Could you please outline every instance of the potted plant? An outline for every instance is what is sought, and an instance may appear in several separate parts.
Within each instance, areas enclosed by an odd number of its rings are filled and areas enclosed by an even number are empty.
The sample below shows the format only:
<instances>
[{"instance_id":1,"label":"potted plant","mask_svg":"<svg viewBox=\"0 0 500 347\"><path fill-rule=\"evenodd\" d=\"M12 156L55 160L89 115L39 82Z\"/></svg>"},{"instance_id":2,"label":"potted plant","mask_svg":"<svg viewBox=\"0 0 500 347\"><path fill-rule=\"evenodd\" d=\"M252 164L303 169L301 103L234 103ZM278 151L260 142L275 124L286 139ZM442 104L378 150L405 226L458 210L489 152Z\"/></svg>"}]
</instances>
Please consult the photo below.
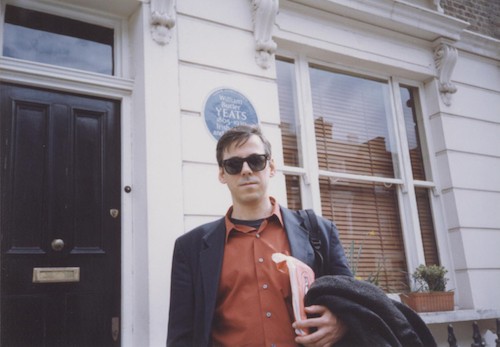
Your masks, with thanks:
<instances>
[{"instance_id":1,"label":"potted plant","mask_svg":"<svg viewBox=\"0 0 500 347\"><path fill-rule=\"evenodd\" d=\"M448 280L445 276L447 271L443 266L433 265L419 265L412 275L412 277L415 283L415 291L400 295L401 301L409 306L418 312L450 311L454 309L454 291L446 291L446 285Z\"/></svg>"}]
</instances>

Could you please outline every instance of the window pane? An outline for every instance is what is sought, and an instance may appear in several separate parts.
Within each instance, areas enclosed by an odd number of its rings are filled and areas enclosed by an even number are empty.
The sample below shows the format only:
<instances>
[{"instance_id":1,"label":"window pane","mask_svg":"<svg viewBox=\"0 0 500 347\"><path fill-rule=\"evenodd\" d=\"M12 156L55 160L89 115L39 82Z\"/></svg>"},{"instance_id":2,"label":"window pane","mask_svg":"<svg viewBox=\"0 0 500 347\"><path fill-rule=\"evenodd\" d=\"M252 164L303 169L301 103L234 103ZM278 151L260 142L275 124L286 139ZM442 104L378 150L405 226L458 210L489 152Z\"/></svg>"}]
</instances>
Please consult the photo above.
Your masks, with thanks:
<instances>
[{"instance_id":1,"label":"window pane","mask_svg":"<svg viewBox=\"0 0 500 347\"><path fill-rule=\"evenodd\" d=\"M298 128L296 120L294 84L294 67L293 62L282 60L277 60L276 62L278 89L279 96L280 116L281 121L280 125L282 137L284 160L285 165L299 167L300 163L298 147Z\"/></svg>"},{"instance_id":2,"label":"window pane","mask_svg":"<svg viewBox=\"0 0 500 347\"><path fill-rule=\"evenodd\" d=\"M320 186L323 216L334 221L339 229L340 237L352 266L357 264L356 275L365 280L379 274L378 284L387 292L394 292L407 290L407 270L396 190L394 185L387 187L382 184L350 181L336 181L330 178L320 178Z\"/></svg>"},{"instance_id":3,"label":"window pane","mask_svg":"<svg viewBox=\"0 0 500 347\"><path fill-rule=\"evenodd\" d=\"M397 152L392 147L390 133L392 128L390 124L389 88L387 83L370 80L311 67L310 72L318 157L320 169L332 171L383 177L394 177L393 155Z\"/></svg>"},{"instance_id":4,"label":"window pane","mask_svg":"<svg viewBox=\"0 0 500 347\"><path fill-rule=\"evenodd\" d=\"M420 144L419 135L417 124L415 104L416 89L407 87L400 88L401 99L404 116L409 149L414 180L426 180L422 157L422 152Z\"/></svg>"},{"instance_id":5,"label":"window pane","mask_svg":"<svg viewBox=\"0 0 500 347\"><path fill-rule=\"evenodd\" d=\"M113 51L114 33L113 29L103 27L83 22L44 13L7 5L5 18L3 44L3 56L15 58L101 73L109 75L113 75Z\"/></svg>"},{"instance_id":6,"label":"window pane","mask_svg":"<svg viewBox=\"0 0 500 347\"><path fill-rule=\"evenodd\" d=\"M429 197L429 190L425 188L415 188L417 203L421 233L425 258L426 265L440 264L438 254L435 238L435 233Z\"/></svg>"},{"instance_id":7,"label":"window pane","mask_svg":"<svg viewBox=\"0 0 500 347\"><path fill-rule=\"evenodd\" d=\"M294 210L298 210L302 209L301 196L300 181L301 177L293 175L285 175L286 182L287 200L287 207Z\"/></svg>"}]
</instances>

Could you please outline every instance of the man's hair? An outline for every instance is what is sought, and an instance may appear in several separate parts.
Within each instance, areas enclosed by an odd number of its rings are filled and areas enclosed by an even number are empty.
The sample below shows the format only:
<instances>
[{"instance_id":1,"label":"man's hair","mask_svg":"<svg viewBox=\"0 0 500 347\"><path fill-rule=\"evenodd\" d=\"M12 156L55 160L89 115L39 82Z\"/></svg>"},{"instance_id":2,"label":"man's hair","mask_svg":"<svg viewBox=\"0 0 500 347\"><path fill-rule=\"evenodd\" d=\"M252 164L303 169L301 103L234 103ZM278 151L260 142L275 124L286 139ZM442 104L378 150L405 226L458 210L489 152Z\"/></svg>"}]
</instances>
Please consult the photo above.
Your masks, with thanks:
<instances>
[{"instance_id":1,"label":"man's hair","mask_svg":"<svg viewBox=\"0 0 500 347\"><path fill-rule=\"evenodd\" d=\"M251 136L255 135L259 137L264 145L265 150L265 154L271 157L271 145L270 143L263 134L259 126L247 125L239 125L228 130L222 135L218 141L216 149L216 156L219 167L222 167L223 157L223 152L233 144L237 147L239 147L246 143Z\"/></svg>"}]
</instances>

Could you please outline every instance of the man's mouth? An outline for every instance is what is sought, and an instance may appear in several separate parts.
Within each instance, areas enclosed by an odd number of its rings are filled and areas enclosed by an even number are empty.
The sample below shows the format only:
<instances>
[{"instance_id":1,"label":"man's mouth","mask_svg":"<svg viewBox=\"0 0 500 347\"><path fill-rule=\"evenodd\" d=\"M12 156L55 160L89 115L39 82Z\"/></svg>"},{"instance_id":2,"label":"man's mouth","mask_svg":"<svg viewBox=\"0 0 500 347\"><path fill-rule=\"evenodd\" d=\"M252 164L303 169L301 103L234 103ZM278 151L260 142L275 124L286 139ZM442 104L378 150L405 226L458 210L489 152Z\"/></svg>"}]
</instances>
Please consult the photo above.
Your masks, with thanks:
<instances>
[{"instance_id":1,"label":"man's mouth","mask_svg":"<svg viewBox=\"0 0 500 347\"><path fill-rule=\"evenodd\" d=\"M240 186L248 186L257 184L259 182L251 181L246 181L241 183L240 182Z\"/></svg>"}]
</instances>

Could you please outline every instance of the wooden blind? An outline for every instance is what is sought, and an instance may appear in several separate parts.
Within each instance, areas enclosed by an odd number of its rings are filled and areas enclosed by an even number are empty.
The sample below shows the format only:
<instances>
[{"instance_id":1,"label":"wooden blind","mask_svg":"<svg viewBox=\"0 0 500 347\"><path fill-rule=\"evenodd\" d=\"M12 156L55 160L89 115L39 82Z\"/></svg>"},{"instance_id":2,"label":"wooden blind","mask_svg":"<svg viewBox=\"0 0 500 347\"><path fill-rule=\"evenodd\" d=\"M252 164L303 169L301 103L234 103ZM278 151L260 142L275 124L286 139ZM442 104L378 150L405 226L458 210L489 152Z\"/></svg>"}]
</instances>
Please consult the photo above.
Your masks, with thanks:
<instances>
[{"instance_id":1,"label":"wooden blind","mask_svg":"<svg viewBox=\"0 0 500 347\"><path fill-rule=\"evenodd\" d=\"M396 190L394 186L387 187L382 184L378 184L366 182L339 181L329 178L320 178L320 186L323 216L334 221L338 227L347 256L351 263L351 269L357 267L356 276L366 280L378 274L379 279L378 283L386 292L398 292L407 289L406 262L400 224L400 217L398 212Z\"/></svg>"},{"instance_id":2,"label":"wooden blind","mask_svg":"<svg viewBox=\"0 0 500 347\"><path fill-rule=\"evenodd\" d=\"M415 188L417 203L419 220L424 251L426 265L440 264L437 247L435 239L435 234L430 203L429 202L429 189L423 188Z\"/></svg>"},{"instance_id":3,"label":"wooden blind","mask_svg":"<svg viewBox=\"0 0 500 347\"><path fill-rule=\"evenodd\" d=\"M388 98L388 85L384 83L326 71L312 67L310 71L314 116L317 144L319 167L329 171L393 178L394 174L391 149L388 133L388 123L386 119L387 112L385 103Z\"/></svg>"},{"instance_id":4,"label":"wooden blind","mask_svg":"<svg viewBox=\"0 0 500 347\"><path fill-rule=\"evenodd\" d=\"M296 118L294 84L293 61L282 59L276 61L278 81L278 86L280 113L281 122L280 123L284 160L285 165L290 166L299 167L300 163L299 153L299 139ZM296 175L285 175L287 198L287 204L288 208L296 210L302 209L302 205L300 185L300 181L301 177Z\"/></svg>"},{"instance_id":5,"label":"wooden blind","mask_svg":"<svg viewBox=\"0 0 500 347\"><path fill-rule=\"evenodd\" d=\"M300 180L300 176L292 175L285 175L286 182L287 202L289 208L293 210L299 210L303 208L301 200Z\"/></svg>"},{"instance_id":6,"label":"wooden blind","mask_svg":"<svg viewBox=\"0 0 500 347\"><path fill-rule=\"evenodd\" d=\"M387 105L388 95L388 87L387 83L331 72L312 66L310 70L317 150L319 167L329 171L383 177L394 177L393 153L389 134L390 124L387 115L390 110ZM351 268L356 270L356 275L364 279L377 276L379 285L387 291L401 291L407 288L407 270L397 196L395 186L371 182L338 180L324 177L320 179L320 187L323 216L336 222L347 254L351 261Z\"/></svg>"},{"instance_id":7,"label":"wooden blind","mask_svg":"<svg viewBox=\"0 0 500 347\"><path fill-rule=\"evenodd\" d=\"M424 169L420 139L417 123L415 104L415 99L416 89L409 87L400 87L401 102L404 115L406 134L410 155L413 177L415 179L425 181L426 177Z\"/></svg>"},{"instance_id":8,"label":"wooden blind","mask_svg":"<svg viewBox=\"0 0 500 347\"><path fill-rule=\"evenodd\" d=\"M293 78L293 64L289 61L283 60L277 60L276 65L277 69L280 115L281 121L280 125L282 137L282 141L284 160L285 165L298 167L300 164L299 159L298 136L295 107L295 98Z\"/></svg>"},{"instance_id":9,"label":"wooden blind","mask_svg":"<svg viewBox=\"0 0 500 347\"><path fill-rule=\"evenodd\" d=\"M425 181L426 177L423 158L417 119L416 98L418 94L416 88L403 86L400 89L401 100L405 123L406 134L410 155L413 179ZM420 227L426 264L429 265L436 264L440 265L435 235L434 226L429 194L431 192L426 188L415 188Z\"/></svg>"}]
</instances>

